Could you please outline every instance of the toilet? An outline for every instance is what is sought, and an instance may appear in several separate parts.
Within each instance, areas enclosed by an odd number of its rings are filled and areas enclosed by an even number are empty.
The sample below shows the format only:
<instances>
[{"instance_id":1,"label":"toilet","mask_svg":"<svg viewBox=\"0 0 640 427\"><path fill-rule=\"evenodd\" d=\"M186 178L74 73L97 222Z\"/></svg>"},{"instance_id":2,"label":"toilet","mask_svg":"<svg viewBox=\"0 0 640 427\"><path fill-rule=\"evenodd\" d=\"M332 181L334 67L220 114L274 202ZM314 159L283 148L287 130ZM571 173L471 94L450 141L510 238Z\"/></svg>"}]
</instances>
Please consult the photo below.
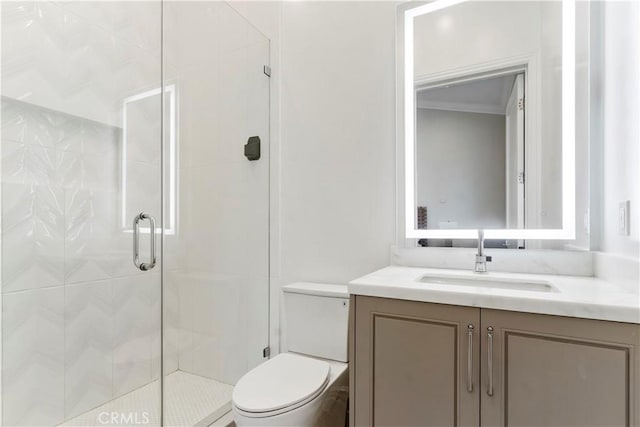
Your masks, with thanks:
<instances>
[{"instance_id":1,"label":"toilet","mask_svg":"<svg viewBox=\"0 0 640 427\"><path fill-rule=\"evenodd\" d=\"M344 426L346 422L348 393L347 341L349 302L347 286L314 283L294 283L284 287L284 332L288 351L278 355L248 372L237 382L232 395L232 409L235 422L238 427L249 426Z\"/></svg>"}]
</instances>

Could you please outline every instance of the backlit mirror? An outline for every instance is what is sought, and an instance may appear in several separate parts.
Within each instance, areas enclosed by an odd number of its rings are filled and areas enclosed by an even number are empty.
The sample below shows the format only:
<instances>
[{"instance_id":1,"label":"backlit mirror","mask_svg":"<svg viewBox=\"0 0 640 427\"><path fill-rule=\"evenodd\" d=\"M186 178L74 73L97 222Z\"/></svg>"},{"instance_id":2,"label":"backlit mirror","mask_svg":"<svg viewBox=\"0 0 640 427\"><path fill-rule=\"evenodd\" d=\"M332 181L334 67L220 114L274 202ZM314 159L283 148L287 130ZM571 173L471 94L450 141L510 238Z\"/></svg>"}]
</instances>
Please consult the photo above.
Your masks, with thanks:
<instances>
[{"instance_id":1,"label":"backlit mirror","mask_svg":"<svg viewBox=\"0 0 640 427\"><path fill-rule=\"evenodd\" d=\"M574 1L469 1L439 0L403 10L403 100L405 215L406 237L417 238L422 246L440 246L449 239L473 239L479 228L500 247L525 247L527 239L574 239L575 231L575 7Z\"/></svg>"}]
</instances>

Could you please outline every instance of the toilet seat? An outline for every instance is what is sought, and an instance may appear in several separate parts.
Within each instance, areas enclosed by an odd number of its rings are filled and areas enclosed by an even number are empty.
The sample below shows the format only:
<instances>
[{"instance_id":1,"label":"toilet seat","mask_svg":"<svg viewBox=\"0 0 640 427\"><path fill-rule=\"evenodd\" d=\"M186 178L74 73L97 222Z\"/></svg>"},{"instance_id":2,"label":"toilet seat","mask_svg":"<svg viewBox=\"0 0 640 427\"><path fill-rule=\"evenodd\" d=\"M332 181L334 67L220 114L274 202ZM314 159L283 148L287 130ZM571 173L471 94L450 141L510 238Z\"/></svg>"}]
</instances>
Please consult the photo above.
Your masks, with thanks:
<instances>
[{"instance_id":1,"label":"toilet seat","mask_svg":"<svg viewBox=\"0 0 640 427\"><path fill-rule=\"evenodd\" d=\"M234 389L232 399L235 409L246 417L268 417L284 413L300 407L315 399L326 387L329 381L330 365L325 361L289 353L283 353L255 368L240 379Z\"/></svg>"}]
</instances>

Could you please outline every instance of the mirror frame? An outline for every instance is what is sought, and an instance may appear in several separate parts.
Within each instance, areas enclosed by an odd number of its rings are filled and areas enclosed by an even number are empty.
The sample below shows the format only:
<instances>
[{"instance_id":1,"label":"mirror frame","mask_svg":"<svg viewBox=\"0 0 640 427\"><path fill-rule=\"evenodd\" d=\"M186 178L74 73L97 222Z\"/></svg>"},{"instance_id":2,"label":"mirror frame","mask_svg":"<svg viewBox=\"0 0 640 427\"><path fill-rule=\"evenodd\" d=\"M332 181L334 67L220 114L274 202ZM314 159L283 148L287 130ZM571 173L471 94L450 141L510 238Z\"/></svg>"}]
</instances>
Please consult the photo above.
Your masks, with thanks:
<instances>
[{"instance_id":1,"label":"mirror frame","mask_svg":"<svg viewBox=\"0 0 640 427\"><path fill-rule=\"evenodd\" d=\"M404 181L399 173L399 182L404 182L404 192L399 188L398 194L404 196L404 238L456 239L476 239L479 229L416 229L415 138L415 84L413 52L414 18L471 0L436 0L425 4L419 4L409 3L399 16L398 47L398 90L402 92L398 98L398 123L399 131L398 158L404 150ZM562 229L484 229L486 239L559 240L575 240L576 236L575 214L576 210L575 134L576 66L576 35L575 0L562 0L562 177Z\"/></svg>"}]
</instances>

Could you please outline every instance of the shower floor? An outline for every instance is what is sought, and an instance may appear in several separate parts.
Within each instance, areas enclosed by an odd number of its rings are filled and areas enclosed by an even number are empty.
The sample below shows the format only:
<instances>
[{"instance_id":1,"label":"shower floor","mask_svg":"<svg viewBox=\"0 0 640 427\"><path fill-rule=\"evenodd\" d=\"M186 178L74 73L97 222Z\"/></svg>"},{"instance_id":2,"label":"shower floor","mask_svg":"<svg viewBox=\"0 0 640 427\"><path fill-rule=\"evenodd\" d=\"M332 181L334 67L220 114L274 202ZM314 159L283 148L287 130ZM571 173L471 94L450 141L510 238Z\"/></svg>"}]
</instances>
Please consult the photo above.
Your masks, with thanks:
<instances>
[{"instance_id":1,"label":"shower floor","mask_svg":"<svg viewBox=\"0 0 640 427\"><path fill-rule=\"evenodd\" d=\"M165 380L165 426L207 426L215 421L231 409L230 403L233 386L210 379L180 371L175 371L167 376ZM159 380L153 382L65 422L60 426L126 426L133 425L156 426L160 425Z\"/></svg>"}]
</instances>

